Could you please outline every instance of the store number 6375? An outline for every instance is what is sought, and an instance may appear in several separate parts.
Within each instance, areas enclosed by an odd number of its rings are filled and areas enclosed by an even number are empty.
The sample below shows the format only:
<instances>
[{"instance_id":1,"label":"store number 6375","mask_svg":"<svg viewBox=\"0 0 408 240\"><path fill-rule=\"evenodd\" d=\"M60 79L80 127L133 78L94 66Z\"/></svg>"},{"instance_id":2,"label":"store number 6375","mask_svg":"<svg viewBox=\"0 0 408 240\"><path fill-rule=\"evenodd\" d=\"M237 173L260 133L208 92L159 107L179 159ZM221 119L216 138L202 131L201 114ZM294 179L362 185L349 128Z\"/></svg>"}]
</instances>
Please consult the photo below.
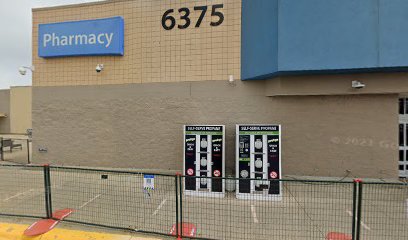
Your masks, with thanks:
<instances>
[{"instance_id":1,"label":"store number 6375","mask_svg":"<svg viewBox=\"0 0 408 240\"><path fill-rule=\"evenodd\" d=\"M191 12L189 8L182 7L184 8L177 9L180 15L180 23L176 26L180 29L185 29L190 26L192 22L190 18L190 14ZM172 9L168 9L163 15L162 20L162 25L165 30L172 30L176 25L176 18L170 15L176 10ZM223 13L218 10L224 8L223 4L212 5L212 9L211 16L214 17L218 17L217 21L213 21L209 24L214 27L223 24L225 18ZM201 13L195 24L196 28L200 27L208 9L208 6L196 6L193 11L201 11Z\"/></svg>"}]
</instances>

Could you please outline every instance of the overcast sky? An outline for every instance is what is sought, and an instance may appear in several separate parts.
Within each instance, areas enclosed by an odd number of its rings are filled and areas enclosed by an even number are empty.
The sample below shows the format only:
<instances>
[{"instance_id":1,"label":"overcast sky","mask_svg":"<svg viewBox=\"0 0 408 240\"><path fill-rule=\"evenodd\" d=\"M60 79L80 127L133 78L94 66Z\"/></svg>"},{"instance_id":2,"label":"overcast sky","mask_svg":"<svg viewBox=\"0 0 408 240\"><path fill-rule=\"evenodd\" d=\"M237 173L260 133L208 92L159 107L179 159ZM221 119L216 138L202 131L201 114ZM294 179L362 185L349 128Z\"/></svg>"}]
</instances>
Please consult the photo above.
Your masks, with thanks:
<instances>
[{"instance_id":1,"label":"overcast sky","mask_svg":"<svg viewBox=\"0 0 408 240\"><path fill-rule=\"evenodd\" d=\"M31 65L31 37L32 21L31 8L80 3L97 1L99 0L0 0L0 27L1 31L0 38L0 89L4 89L13 86L31 85L31 74L27 74L26 76L21 76L18 71L18 68L23 65L27 66Z\"/></svg>"}]
</instances>

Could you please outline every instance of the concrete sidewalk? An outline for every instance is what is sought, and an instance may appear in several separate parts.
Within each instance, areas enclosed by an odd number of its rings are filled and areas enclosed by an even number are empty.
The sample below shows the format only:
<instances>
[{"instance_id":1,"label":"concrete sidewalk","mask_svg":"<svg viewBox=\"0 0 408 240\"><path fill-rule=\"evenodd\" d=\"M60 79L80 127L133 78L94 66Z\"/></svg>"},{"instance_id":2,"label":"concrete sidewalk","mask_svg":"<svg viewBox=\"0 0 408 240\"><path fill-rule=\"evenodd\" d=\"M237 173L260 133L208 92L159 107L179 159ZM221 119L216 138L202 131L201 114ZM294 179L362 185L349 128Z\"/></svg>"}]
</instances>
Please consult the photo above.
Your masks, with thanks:
<instances>
[{"instance_id":1,"label":"concrete sidewalk","mask_svg":"<svg viewBox=\"0 0 408 240\"><path fill-rule=\"evenodd\" d=\"M35 237L25 237L23 233L30 225L17 224L5 223L0 223L0 240L70 240L74 239L79 240L159 240L159 238L148 238L141 236L137 236L133 234L126 235L114 234L98 232L92 232L73 230L65 229L61 229L57 228L45 234Z\"/></svg>"}]
</instances>

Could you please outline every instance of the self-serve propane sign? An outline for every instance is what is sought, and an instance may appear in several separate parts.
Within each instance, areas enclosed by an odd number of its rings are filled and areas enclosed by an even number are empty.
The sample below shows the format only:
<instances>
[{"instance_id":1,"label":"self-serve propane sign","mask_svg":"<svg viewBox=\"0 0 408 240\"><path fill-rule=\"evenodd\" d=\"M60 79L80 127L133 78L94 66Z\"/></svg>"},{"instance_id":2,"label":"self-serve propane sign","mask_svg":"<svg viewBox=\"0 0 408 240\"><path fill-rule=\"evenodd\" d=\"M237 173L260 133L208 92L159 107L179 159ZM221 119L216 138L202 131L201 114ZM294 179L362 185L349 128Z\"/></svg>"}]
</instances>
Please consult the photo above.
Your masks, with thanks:
<instances>
[{"instance_id":1,"label":"self-serve propane sign","mask_svg":"<svg viewBox=\"0 0 408 240\"><path fill-rule=\"evenodd\" d=\"M281 170L281 125L236 125L236 170L238 179L236 186L237 190L236 194L237 198L242 199L273 200L281 200L281 193L282 187L279 181L282 175Z\"/></svg>"},{"instance_id":2,"label":"self-serve propane sign","mask_svg":"<svg viewBox=\"0 0 408 240\"><path fill-rule=\"evenodd\" d=\"M225 176L225 125L186 125L184 128L184 158L185 194L190 195L216 197L224 197L225 191L225 180L221 178Z\"/></svg>"},{"instance_id":3,"label":"self-serve propane sign","mask_svg":"<svg viewBox=\"0 0 408 240\"><path fill-rule=\"evenodd\" d=\"M124 19L121 17L112 17L103 19L89 20L43 24L39 24L38 41L38 51L39 57L45 57L43 58L53 57L76 56L91 56L112 55L116 55L120 56L124 55Z\"/></svg>"}]
</instances>

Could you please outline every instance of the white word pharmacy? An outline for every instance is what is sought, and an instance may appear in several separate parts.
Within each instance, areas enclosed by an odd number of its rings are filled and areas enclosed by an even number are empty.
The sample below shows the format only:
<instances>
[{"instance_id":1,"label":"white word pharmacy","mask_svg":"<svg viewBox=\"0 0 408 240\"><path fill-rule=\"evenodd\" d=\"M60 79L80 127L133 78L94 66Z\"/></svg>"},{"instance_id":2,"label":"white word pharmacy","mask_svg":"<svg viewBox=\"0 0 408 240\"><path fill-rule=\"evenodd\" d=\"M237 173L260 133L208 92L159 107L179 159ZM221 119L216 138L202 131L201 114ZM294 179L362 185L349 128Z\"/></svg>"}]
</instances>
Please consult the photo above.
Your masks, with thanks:
<instances>
[{"instance_id":1,"label":"white word pharmacy","mask_svg":"<svg viewBox=\"0 0 408 240\"><path fill-rule=\"evenodd\" d=\"M111 45L114 34L114 33L89 34L88 35L84 34L74 35L63 35L59 36L54 33L50 34L44 34L43 37L43 46L45 47L50 46L54 47L59 46L64 46L87 45L94 45L96 44L105 46L107 48Z\"/></svg>"}]
</instances>

